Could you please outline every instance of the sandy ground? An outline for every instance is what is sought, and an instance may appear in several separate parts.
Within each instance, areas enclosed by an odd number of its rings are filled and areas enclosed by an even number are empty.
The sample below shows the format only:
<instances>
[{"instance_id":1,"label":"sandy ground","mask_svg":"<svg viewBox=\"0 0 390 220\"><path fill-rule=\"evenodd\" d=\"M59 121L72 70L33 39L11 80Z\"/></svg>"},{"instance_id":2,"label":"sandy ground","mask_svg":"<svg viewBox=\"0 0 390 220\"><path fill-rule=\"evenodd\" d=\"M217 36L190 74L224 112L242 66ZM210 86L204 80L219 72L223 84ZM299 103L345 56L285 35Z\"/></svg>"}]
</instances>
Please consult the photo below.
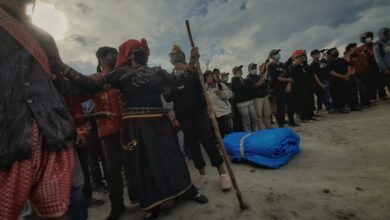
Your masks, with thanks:
<instances>
[{"instance_id":1,"label":"sandy ground","mask_svg":"<svg viewBox=\"0 0 390 220\"><path fill-rule=\"evenodd\" d=\"M269 170L235 163L233 167L244 197L250 208L242 212L239 208L234 192L224 193L219 190L217 172L212 168L208 167L209 182L206 189L201 191L211 199L207 205L201 205L191 202L186 202L178 204L170 203L164 206L160 219L166 220L190 219L195 220L218 219L295 220L381 220L390 220L390 101L386 101L371 109L346 115L324 115L322 121L311 124L304 124L296 130L302 139L302 152L298 155L286 166L278 170ZM109 203L107 198L107 203L102 207L90 209L90 219L96 220L105 219L109 211ZM142 214L137 207L126 204L129 208L122 219L142 219ZM197 175L191 161L188 165L195 180Z\"/></svg>"}]
</instances>

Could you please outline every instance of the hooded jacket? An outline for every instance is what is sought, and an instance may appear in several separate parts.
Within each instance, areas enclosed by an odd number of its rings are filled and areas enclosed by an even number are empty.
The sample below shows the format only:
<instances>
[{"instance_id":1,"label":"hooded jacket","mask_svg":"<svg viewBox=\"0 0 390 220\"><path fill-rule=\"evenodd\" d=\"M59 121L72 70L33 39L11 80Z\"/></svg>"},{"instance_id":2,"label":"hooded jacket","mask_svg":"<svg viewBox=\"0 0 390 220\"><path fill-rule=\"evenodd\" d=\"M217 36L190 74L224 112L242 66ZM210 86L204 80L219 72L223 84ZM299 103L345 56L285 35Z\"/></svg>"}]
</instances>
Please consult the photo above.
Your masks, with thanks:
<instances>
[{"instance_id":1,"label":"hooded jacket","mask_svg":"<svg viewBox=\"0 0 390 220\"><path fill-rule=\"evenodd\" d=\"M379 67L383 70L390 70L390 41L388 38L386 41L385 36L385 28L383 28L379 30L379 39L377 43L374 47L374 53L375 59Z\"/></svg>"}]
</instances>

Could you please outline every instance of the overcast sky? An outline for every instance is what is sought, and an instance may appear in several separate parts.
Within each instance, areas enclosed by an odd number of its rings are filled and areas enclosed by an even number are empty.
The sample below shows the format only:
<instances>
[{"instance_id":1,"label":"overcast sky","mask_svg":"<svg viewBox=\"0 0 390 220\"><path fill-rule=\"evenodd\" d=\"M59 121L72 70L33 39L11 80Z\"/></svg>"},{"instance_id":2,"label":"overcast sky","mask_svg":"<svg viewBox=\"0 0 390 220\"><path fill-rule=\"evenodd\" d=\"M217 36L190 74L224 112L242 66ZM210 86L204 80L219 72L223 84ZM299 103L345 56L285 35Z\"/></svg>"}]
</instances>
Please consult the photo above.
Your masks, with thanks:
<instances>
[{"instance_id":1,"label":"overcast sky","mask_svg":"<svg viewBox=\"0 0 390 220\"><path fill-rule=\"evenodd\" d=\"M37 5L33 18L35 22L51 33L55 35L59 49L64 61L84 73L89 74L96 71L96 63L95 52L99 46L110 46L118 48L121 43L131 38L139 39L144 37L148 40L151 50L150 65L160 65L164 68L171 70L168 57L172 44L180 44L187 55L190 48L185 26L185 19L189 19L191 24L195 42L200 49L203 68L209 59L209 69L219 68L223 71L231 72L232 67L242 64L246 66L250 63L262 63L271 49L275 48L282 49L282 59L286 60L293 50L298 49L312 50L338 46L343 52L343 47L350 42L358 42L360 34L366 31L374 31L375 35L378 29L385 26L390 26L390 1L385 0L228 0L78 0L38 0Z\"/></svg>"}]
</instances>

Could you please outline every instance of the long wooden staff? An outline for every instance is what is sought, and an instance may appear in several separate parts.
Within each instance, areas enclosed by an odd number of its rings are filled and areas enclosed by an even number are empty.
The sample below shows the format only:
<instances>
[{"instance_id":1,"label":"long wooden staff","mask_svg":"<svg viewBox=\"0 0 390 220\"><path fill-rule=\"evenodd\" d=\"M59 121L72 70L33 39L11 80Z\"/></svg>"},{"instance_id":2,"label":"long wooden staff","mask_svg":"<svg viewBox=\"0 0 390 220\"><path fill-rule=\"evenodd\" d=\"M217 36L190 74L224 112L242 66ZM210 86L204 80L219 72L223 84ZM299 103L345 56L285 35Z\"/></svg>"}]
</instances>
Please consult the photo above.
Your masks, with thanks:
<instances>
[{"instance_id":1,"label":"long wooden staff","mask_svg":"<svg viewBox=\"0 0 390 220\"><path fill-rule=\"evenodd\" d=\"M205 98L212 124L213 127L216 135L220 150L220 152L222 152L228 172L232 181L233 186L235 190L238 201L242 210L248 208L244 201L240 190L238 185L231 165L230 160L226 152L225 148L219 128L215 113L206 89L202 72L199 61L197 59L196 64L199 79L203 89L203 93ZM195 46L192 35L189 22L190 21L186 20L186 23L188 34L192 48L196 47Z\"/></svg>"}]
</instances>

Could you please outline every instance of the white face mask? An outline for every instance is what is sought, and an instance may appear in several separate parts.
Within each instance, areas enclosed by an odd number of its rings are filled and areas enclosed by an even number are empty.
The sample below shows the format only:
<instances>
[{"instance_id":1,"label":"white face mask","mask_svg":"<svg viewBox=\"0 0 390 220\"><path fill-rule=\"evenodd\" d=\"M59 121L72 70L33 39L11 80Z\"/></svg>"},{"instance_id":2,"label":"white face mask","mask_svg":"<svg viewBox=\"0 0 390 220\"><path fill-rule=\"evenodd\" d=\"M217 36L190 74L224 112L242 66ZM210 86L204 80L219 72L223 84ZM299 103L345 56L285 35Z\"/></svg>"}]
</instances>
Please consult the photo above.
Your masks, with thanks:
<instances>
[{"instance_id":1,"label":"white face mask","mask_svg":"<svg viewBox=\"0 0 390 220\"><path fill-rule=\"evenodd\" d=\"M257 74L257 70L256 69L252 69L250 72L250 74L254 75Z\"/></svg>"},{"instance_id":2,"label":"white face mask","mask_svg":"<svg viewBox=\"0 0 390 220\"><path fill-rule=\"evenodd\" d=\"M366 43L370 43L374 40L370 37L368 38L366 38L365 41Z\"/></svg>"}]
</instances>

